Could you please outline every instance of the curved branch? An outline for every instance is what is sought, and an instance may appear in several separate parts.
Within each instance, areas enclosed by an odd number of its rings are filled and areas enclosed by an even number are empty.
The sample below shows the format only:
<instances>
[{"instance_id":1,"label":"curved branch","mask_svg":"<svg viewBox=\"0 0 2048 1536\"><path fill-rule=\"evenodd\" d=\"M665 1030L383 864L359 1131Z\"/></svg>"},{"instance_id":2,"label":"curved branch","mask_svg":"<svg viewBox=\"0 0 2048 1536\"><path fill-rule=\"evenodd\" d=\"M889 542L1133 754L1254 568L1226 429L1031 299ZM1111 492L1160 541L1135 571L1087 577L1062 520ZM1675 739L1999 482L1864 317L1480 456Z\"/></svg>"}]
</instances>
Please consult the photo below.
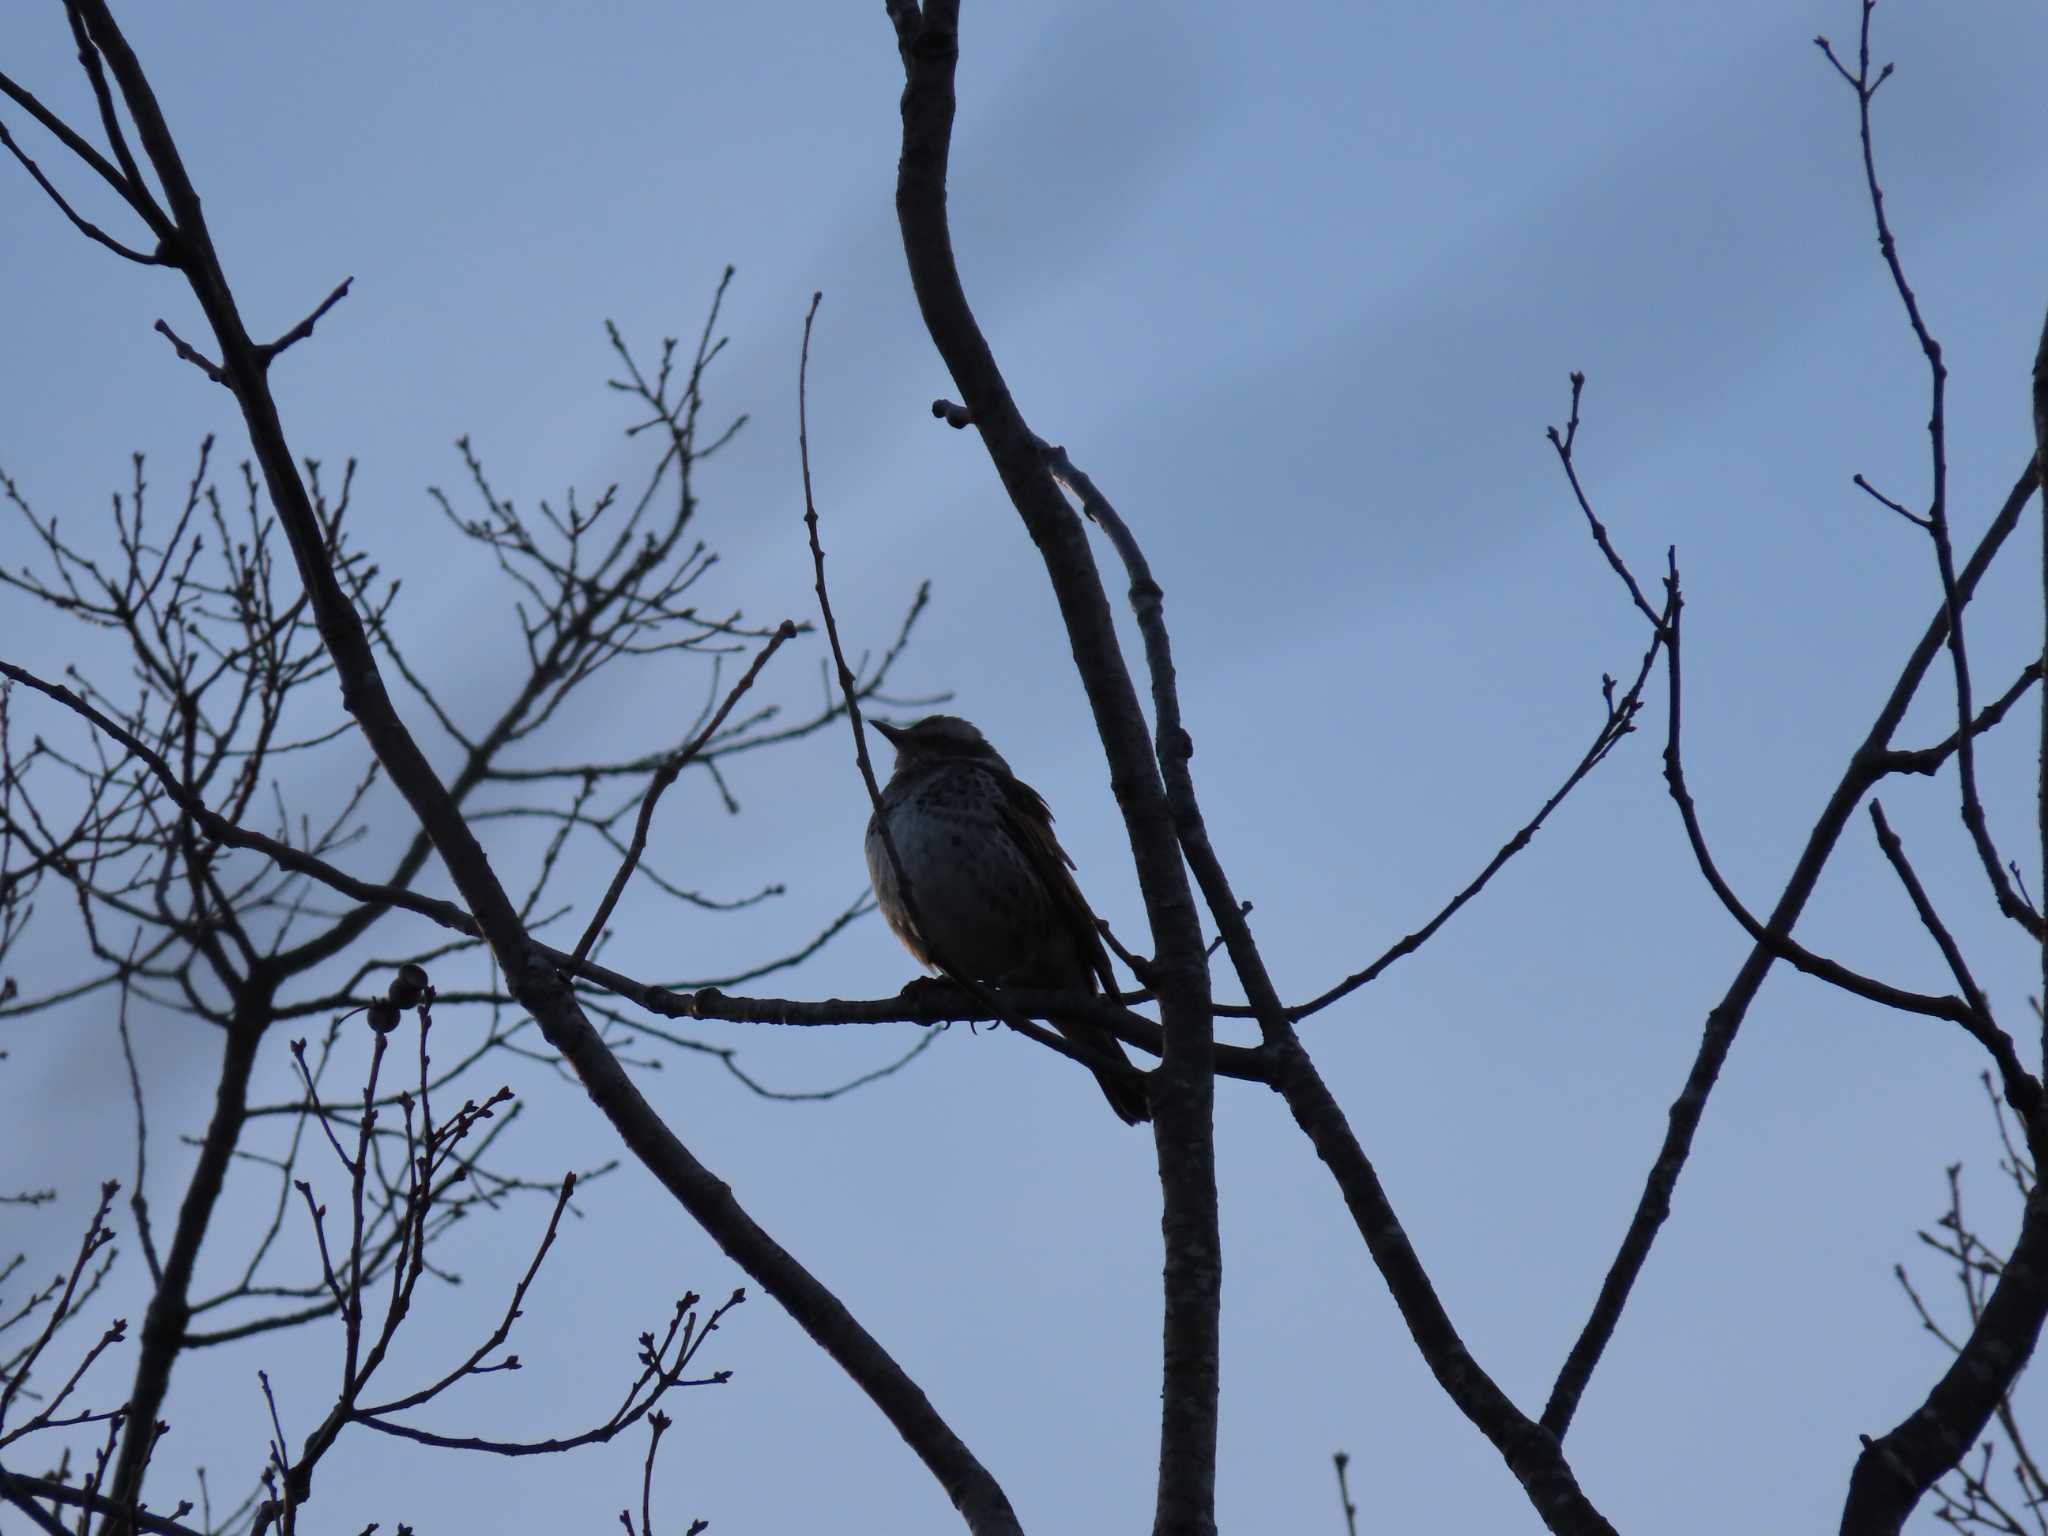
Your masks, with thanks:
<instances>
[{"instance_id":1,"label":"curved branch","mask_svg":"<svg viewBox=\"0 0 2048 1536\"><path fill-rule=\"evenodd\" d=\"M79 232L121 257L140 265L167 265L161 254L143 252L127 246L78 213L32 159L21 149L4 124L0 122L0 146L12 154L44 192Z\"/></svg>"}]
</instances>

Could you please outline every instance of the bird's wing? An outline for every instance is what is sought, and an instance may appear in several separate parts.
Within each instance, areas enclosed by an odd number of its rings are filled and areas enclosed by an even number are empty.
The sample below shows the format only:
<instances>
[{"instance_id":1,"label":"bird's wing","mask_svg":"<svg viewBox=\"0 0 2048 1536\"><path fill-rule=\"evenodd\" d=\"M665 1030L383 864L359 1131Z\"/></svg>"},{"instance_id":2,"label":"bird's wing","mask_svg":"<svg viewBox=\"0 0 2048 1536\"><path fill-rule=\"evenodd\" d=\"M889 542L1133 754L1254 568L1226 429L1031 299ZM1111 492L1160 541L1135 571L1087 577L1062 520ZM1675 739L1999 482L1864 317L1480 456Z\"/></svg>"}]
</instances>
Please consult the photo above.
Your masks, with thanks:
<instances>
[{"instance_id":1,"label":"bird's wing","mask_svg":"<svg viewBox=\"0 0 2048 1536\"><path fill-rule=\"evenodd\" d=\"M1106 992L1113 995L1119 990L1095 917L1071 872L1074 864L1054 835L1050 810L1036 791L1013 775L997 775L1003 790L1002 819L1005 827L1053 898L1057 919L1068 928L1079 946L1078 952Z\"/></svg>"}]
</instances>

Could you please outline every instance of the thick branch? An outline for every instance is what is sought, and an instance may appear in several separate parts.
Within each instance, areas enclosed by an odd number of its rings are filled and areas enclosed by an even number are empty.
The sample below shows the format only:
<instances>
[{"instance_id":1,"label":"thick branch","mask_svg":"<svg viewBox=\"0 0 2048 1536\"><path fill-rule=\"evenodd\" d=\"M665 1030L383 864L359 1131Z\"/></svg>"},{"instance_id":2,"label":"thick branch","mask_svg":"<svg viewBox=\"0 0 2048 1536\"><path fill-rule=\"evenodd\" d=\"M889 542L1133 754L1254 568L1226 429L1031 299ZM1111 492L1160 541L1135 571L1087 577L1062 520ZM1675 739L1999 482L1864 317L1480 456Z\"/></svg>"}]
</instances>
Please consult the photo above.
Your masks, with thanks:
<instances>
[{"instance_id":1,"label":"thick branch","mask_svg":"<svg viewBox=\"0 0 2048 1536\"><path fill-rule=\"evenodd\" d=\"M2048 486L2048 318L2044 324L2033 367L2031 401L2036 450L2037 477ZM2037 761L2037 835L2044 881L2048 881L2048 683L2044 683L2041 711L2040 752ZM2042 567L2044 625L2048 625L2048 488L2043 489ZM2048 938L2044 938L2041 951L2042 998L2048 999ZM2048 1012L2044 1012L2041 1070L2048 1075ZM2043 653L2037 666L2043 677L2048 679L2048 629L2044 629Z\"/></svg>"},{"instance_id":2,"label":"thick branch","mask_svg":"<svg viewBox=\"0 0 2048 1536\"><path fill-rule=\"evenodd\" d=\"M1955 1359L1919 1407L1893 1430L1875 1439L1866 1436L1850 1480L1840 1527L1842 1536L1896 1536L1920 1498L1961 1460L2005 1397L2034 1350L2048 1306L2048 1189L2038 1188L2028 1198L2017 1243L1984 1304L1982 1314Z\"/></svg>"}]
</instances>

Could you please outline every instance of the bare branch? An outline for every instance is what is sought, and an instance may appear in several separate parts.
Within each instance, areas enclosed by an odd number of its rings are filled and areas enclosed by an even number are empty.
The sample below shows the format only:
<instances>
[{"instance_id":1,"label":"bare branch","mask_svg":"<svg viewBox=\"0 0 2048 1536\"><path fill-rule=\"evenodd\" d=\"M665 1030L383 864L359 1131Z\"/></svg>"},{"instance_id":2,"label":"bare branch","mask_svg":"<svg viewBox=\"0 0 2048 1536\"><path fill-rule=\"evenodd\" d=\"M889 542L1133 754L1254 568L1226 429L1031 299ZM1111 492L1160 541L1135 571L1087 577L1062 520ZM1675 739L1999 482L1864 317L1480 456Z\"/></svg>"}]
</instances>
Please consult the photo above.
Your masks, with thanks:
<instances>
[{"instance_id":1,"label":"bare branch","mask_svg":"<svg viewBox=\"0 0 2048 1536\"><path fill-rule=\"evenodd\" d=\"M1357 1509L1352 1500L1348 1484L1349 1454L1339 1450L1333 1456L1341 1503L1346 1522L1347 1536L1357 1536Z\"/></svg>"},{"instance_id":2,"label":"bare branch","mask_svg":"<svg viewBox=\"0 0 2048 1536\"><path fill-rule=\"evenodd\" d=\"M1940 742L1922 749L1891 749L1882 758L1882 772L1932 775L1955 753L1961 732L1953 732ZM1981 736L1997 726L2010 710L2043 675L2042 661L2036 660L2029 664L1998 698L1978 713L1970 727L1971 734Z\"/></svg>"},{"instance_id":3,"label":"bare branch","mask_svg":"<svg viewBox=\"0 0 2048 1536\"><path fill-rule=\"evenodd\" d=\"M256 356L261 366L267 369L279 354L298 342L309 338L320 319L346 297L354 280L351 276L345 278L303 319L274 341L256 349Z\"/></svg>"},{"instance_id":4,"label":"bare branch","mask_svg":"<svg viewBox=\"0 0 2048 1536\"><path fill-rule=\"evenodd\" d=\"M1614 679L1602 679L1607 715L1580 761L1534 815L1503 844L1479 873L1425 924L1399 940L1368 965L1311 1000L1285 1009L1289 1022L1297 1023L1375 980L1395 962L1419 950L1468 902L1478 895L1507 862L1526 847L1565 798L1597 767L1623 738L1634 731L1647 679L1664 642L1664 629L1660 623L1629 689L1617 701L1613 694Z\"/></svg>"},{"instance_id":5,"label":"bare branch","mask_svg":"<svg viewBox=\"0 0 2048 1536\"><path fill-rule=\"evenodd\" d=\"M0 73L0 93L15 101L61 144L112 188L144 221L161 242L154 261L158 264L180 265L168 248L170 222L141 183L108 162L100 152L29 92L5 75ZM125 154L125 142L119 146Z\"/></svg>"},{"instance_id":6,"label":"bare branch","mask_svg":"<svg viewBox=\"0 0 2048 1536\"><path fill-rule=\"evenodd\" d=\"M1648 602L1640 586L1612 543L1605 526L1595 513L1577 475L1574 453L1580 422L1579 406L1586 380L1584 373L1574 370L1569 376L1571 390L1568 420L1562 432L1554 426L1546 429L1546 436L1557 453L1571 489L1601 553L1626 588L1635 607L1654 628L1662 622L1660 615Z\"/></svg>"},{"instance_id":7,"label":"bare branch","mask_svg":"<svg viewBox=\"0 0 2048 1536\"><path fill-rule=\"evenodd\" d=\"M213 383L228 387L228 381L220 366L208 359L181 338L163 319L159 318L152 327L169 340L178 356L197 368Z\"/></svg>"},{"instance_id":8,"label":"bare branch","mask_svg":"<svg viewBox=\"0 0 2048 1536\"><path fill-rule=\"evenodd\" d=\"M78 213L32 159L21 149L4 124L0 122L0 147L6 148L28 172L38 185L80 233L121 257L141 265L169 265L162 252L146 253L127 246Z\"/></svg>"},{"instance_id":9,"label":"bare branch","mask_svg":"<svg viewBox=\"0 0 2048 1536\"><path fill-rule=\"evenodd\" d=\"M1889 825L1879 801L1870 801L1869 812L1880 848L1896 873L1922 923L1936 943L1961 991L1966 1013L1958 1021L1990 1053L1998 1067L2007 1098L2024 1122L2036 1118L2041 1102L2041 1086L2021 1065L2010 1037L1993 1020L1988 1003L1951 933L1942 921L1906 855L1902 842Z\"/></svg>"}]
</instances>

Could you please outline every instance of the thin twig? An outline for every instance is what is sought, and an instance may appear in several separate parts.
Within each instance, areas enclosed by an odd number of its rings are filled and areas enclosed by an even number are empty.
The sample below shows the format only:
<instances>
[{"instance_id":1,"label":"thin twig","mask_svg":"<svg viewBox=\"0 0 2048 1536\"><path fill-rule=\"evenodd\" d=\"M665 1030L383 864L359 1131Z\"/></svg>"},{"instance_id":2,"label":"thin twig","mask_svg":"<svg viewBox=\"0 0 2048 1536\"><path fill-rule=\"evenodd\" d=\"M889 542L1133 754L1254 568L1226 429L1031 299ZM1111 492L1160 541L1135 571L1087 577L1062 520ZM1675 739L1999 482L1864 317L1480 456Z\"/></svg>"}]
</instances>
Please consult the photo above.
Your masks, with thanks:
<instances>
[{"instance_id":1,"label":"thin twig","mask_svg":"<svg viewBox=\"0 0 2048 1536\"><path fill-rule=\"evenodd\" d=\"M1879 250L1929 372L1930 404L1927 425L1930 465L1929 502L1924 518L1917 519L1930 536L1949 622L1947 639L1952 663L1958 724L1956 742L1962 817L2001 912L2019 924L2039 942L2048 946L2048 922L2018 895L1995 846L1979 790L1972 733L1972 681L1955 570L1947 503L1946 381L1948 373L1941 346L1925 320L1917 295L1906 276L1876 171L1871 109L1873 98L1894 69L1887 63L1874 77L1871 72L1870 33L1875 0L1863 0L1856 70L1846 67L1825 37L1815 38L1816 45L1857 97L1860 151L1867 197L1878 236Z\"/></svg>"},{"instance_id":2,"label":"thin twig","mask_svg":"<svg viewBox=\"0 0 2048 1536\"><path fill-rule=\"evenodd\" d=\"M571 956L572 968L585 960L616 905L645 848L655 806L661 796L721 726L741 697L749 690L772 655L798 632L794 622L785 618L698 735L657 769L642 799L632 839L622 863Z\"/></svg>"},{"instance_id":3,"label":"thin twig","mask_svg":"<svg viewBox=\"0 0 2048 1536\"><path fill-rule=\"evenodd\" d=\"M1645 685L1665 640L1665 626L1660 623L1653 631L1653 637L1631 685L1618 701L1613 696L1614 679L1603 678L1607 712L1591 744L1559 787L1497 851L1479 873L1424 924L1397 941L1372 962L1314 998L1285 1010L1290 1021L1299 1022L1373 981L1398 960L1421 949L1458 911L1479 894L1509 860L1528 846L1551 815L1575 789L1635 727Z\"/></svg>"},{"instance_id":4,"label":"thin twig","mask_svg":"<svg viewBox=\"0 0 2048 1536\"><path fill-rule=\"evenodd\" d=\"M1879 802L1873 798L1868 808L1879 846L1904 887L1923 925L1933 938L1958 985L1966 1006L1966 1016L1957 1021L1990 1053L1999 1070L2008 1101L2025 1121L2034 1118L2041 1103L2041 1085L2022 1067L2010 1036L1994 1022L1987 1000L1975 980L1956 941L1940 917L1906 855L1901 838L1892 829Z\"/></svg>"},{"instance_id":5,"label":"thin twig","mask_svg":"<svg viewBox=\"0 0 2048 1536\"><path fill-rule=\"evenodd\" d=\"M261 367L267 368L276 357L291 346L311 336L318 321L347 296L354 280L351 276L345 278L301 321L275 340L256 349L256 357Z\"/></svg>"},{"instance_id":6,"label":"thin twig","mask_svg":"<svg viewBox=\"0 0 2048 1536\"><path fill-rule=\"evenodd\" d=\"M72 224L84 235L121 257L141 265L165 265L170 264L162 252L148 253L127 246L78 213L32 159L19 146L8 131L4 123L0 123L0 147L6 148L28 172L38 185Z\"/></svg>"},{"instance_id":7,"label":"thin twig","mask_svg":"<svg viewBox=\"0 0 2048 1536\"><path fill-rule=\"evenodd\" d=\"M228 380L220 367L207 358L186 342L160 317L152 327L169 340L178 356L200 370L211 382L228 388Z\"/></svg>"},{"instance_id":8,"label":"thin twig","mask_svg":"<svg viewBox=\"0 0 2048 1536\"><path fill-rule=\"evenodd\" d=\"M1333 1456L1341 1503L1346 1522L1347 1536L1357 1536L1357 1508L1352 1500L1348 1485L1349 1454L1339 1450Z\"/></svg>"},{"instance_id":9,"label":"thin twig","mask_svg":"<svg viewBox=\"0 0 2048 1536\"><path fill-rule=\"evenodd\" d=\"M1546 437L1557 453L1575 498L1588 524L1590 533L1605 559L1625 586L1635 607L1654 628L1662 622L1659 614L1649 603L1638 583L1612 543L1606 528L1594 511L1577 475L1574 453L1580 422L1579 407L1586 380L1584 372L1574 370L1569 376L1571 394L1567 424L1562 432L1554 426L1546 428Z\"/></svg>"}]
</instances>

